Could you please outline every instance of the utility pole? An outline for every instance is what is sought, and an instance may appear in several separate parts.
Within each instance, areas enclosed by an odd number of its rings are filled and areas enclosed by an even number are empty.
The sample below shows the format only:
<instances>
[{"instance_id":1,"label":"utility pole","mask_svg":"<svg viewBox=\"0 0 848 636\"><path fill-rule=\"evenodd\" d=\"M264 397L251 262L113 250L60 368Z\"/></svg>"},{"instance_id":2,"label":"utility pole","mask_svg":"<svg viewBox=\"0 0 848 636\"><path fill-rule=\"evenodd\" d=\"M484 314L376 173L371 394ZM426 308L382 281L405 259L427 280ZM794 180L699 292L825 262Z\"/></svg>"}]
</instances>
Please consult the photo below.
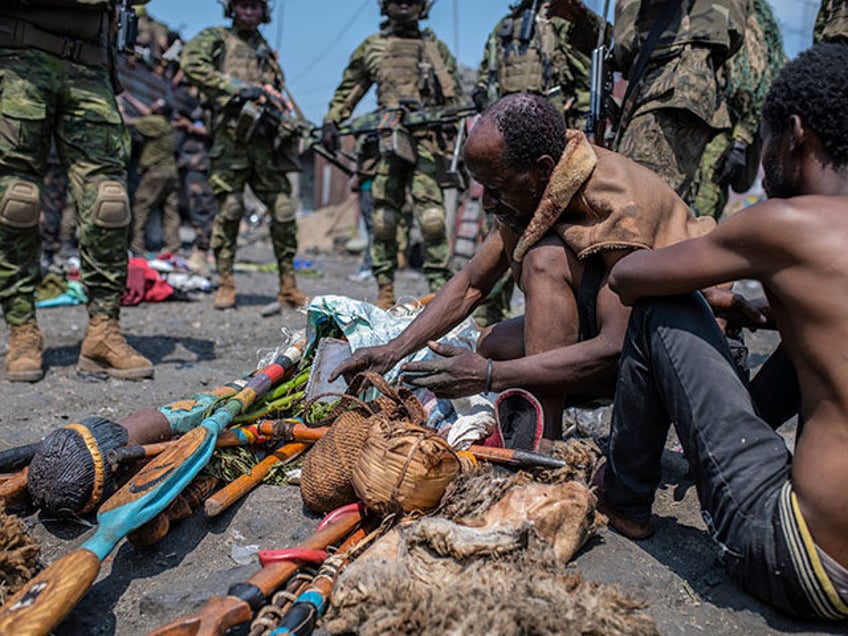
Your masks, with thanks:
<instances>
[{"instance_id":1,"label":"utility pole","mask_svg":"<svg viewBox=\"0 0 848 636\"><path fill-rule=\"evenodd\" d=\"M454 57L458 60L460 56L460 37L458 0L453 0L453 10L454 44Z\"/></svg>"},{"instance_id":2,"label":"utility pole","mask_svg":"<svg viewBox=\"0 0 848 636\"><path fill-rule=\"evenodd\" d=\"M281 48L283 31L285 2L284 0L280 0L276 18L275 50L279 52Z\"/></svg>"}]
</instances>

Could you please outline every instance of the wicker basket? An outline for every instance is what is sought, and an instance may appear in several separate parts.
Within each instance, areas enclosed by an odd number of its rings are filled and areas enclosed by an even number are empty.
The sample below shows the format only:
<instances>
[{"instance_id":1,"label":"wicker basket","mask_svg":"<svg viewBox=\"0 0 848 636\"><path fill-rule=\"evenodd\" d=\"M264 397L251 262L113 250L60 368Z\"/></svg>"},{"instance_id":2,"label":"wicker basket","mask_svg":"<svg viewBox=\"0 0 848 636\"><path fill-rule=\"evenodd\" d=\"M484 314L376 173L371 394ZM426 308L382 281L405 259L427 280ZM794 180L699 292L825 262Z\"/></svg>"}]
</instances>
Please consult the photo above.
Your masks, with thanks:
<instances>
[{"instance_id":1,"label":"wicker basket","mask_svg":"<svg viewBox=\"0 0 848 636\"><path fill-rule=\"evenodd\" d=\"M437 505L447 486L460 470L460 460L444 439L435 434L432 430L403 422L394 422L382 417L372 427L353 470L352 481L355 492L367 507L383 515L401 510L405 512L431 510Z\"/></svg>"},{"instance_id":2,"label":"wicker basket","mask_svg":"<svg viewBox=\"0 0 848 636\"><path fill-rule=\"evenodd\" d=\"M306 507L315 512L325 513L357 500L351 481L352 471L374 421L372 415L367 415L360 409L346 412L339 416L325 434L304 457L301 480L301 495Z\"/></svg>"}]
</instances>

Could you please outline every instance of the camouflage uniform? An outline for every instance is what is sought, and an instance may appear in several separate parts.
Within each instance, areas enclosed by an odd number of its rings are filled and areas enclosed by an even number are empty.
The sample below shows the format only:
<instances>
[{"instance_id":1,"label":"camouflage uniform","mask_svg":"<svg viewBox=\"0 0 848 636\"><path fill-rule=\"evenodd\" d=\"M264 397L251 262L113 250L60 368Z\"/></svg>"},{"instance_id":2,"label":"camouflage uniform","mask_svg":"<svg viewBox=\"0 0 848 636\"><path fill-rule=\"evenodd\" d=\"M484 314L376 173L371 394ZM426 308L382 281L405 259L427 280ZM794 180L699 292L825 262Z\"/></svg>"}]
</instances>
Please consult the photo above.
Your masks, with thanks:
<instances>
[{"instance_id":1,"label":"camouflage uniform","mask_svg":"<svg viewBox=\"0 0 848 636\"><path fill-rule=\"evenodd\" d=\"M823 0L815 25L814 32L814 42L827 41L848 41L848 0Z\"/></svg>"},{"instance_id":2,"label":"camouflage uniform","mask_svg":"<svg viewBox=\"0 0 848 636\"><path fill-rule=\"evenodd\" d=\"M727 62L727 103L734 129L721 131L708 143L701 162L696 180L693 207L699 216L712 216L717 219L721 216L729 197L729 183L721 181L725 162L735 142L745 146L747 163L746 170L752 172L759 167L759 150L761 146L759 131L762 108L769 86L786 59L783 48L780 29L767 0L753 0L751 12L748 17L743 47Z\"/></svg>"},{"instance_id":3,"label":"camouflage uniform","mask_svg":"<svg viewBox=\"0 0 848 636\"><path fill-rule=\"evenodd\" d=\"M650 55L640 82L626 105L615 143L617 151L655 171L687 202L691 200L693 181L706 145L718 131L732 128L728 111L721 101L722 81L719 70L726 60L741 47L749 0L693 0L679 5L658 0L620 0L616 5L614 29L614 55L616 65L627 79L652 28L669 6L679 6L678 13L660 35Z\"/></svg>"},{"instance_id":4,"label":"camouflage uniform","mask_svg":"<svg viewBox=\"0 0 848 636\"><path fill-rule=\"evenodd\" d=\"M489 104L506 95L519 92L529 92L546 96L565 116L570 128L583 128L582 118L589 106L591 51L596 44L598 30L601 25L600 18L589 10L590 24L573 24L559 17L545 18L546 7L540 8L535 20L535 26L530 44L524 49L519 39L522 24L523 4L499 21L488 38L478 73L477 87L487 91Z\"/></svg>"},{"instance_id":5,"label":"camouflage uniform","mask_svg":"<svg viewBox=\"0 0 848 636\"><path fill-rule=\"evenodd\" d=\"M175 253L180 249L179 228L180 223L178 191L179 185L176 160L176 140L173 126L169 120L160 114L151 114L137 119L134 126L137 134L141 135L144 140L139 160L140 181L135 193L133 205L133 233L130 247L135 254L145 254L145 227L151 212L161 207L165 251Z\"/></svg>"},{"instance_id":6,"label":"camouflage uniform","mask_svg":"<svg viewBox=\"0 0 848 636\"><path fill-rule=\"evenodd\" d=\"M240 31L234 28L213 27L203 31L184 46L180 64L188 80L214 100L213 127L214 142L209 152L211 163L209 182L219 204L219 210L214 222L211 241L219 274L233 274L239 225L244 213L243 190L247 183L271 213L270 233L280 273L294 276L293 262L297 249L297 231L294 205L291 199L291 184L281 168L280 159L273 146L273 135L257 131L246 145L236 135L236 120L238 109L232 99L242 88L269 84L280 90L284 83L284 77L276 56L258 30Z\"/></svg>"},{"instance_id":7,"label":"camouflage uniform","mask_svg":"<svg viewBox=\"0 0 848 636\"><path fill-rule=\"evenodd\" d=\"M425 107L454 106L462 92L456 72L456 63L446 46L428 29L420 30L416 24L401 30L390 26L367 38L353 53L340 84L331 100L325 122L338 123L350 117L356 105L373 84L377 84L377 100L379 108L397 108L403 98L417 100ZM372 244L373 272L380 286L391 284L398 265L397 258L398 249L397 228L405 223L402 218L407 189L411 192L412 210L421 228L424 257L424 271L431 292L438 290L452 275L449 267L450 247L446 229L442 192L437 179L438 165L444 158L446 152L439 146L435 133L425 131L415 133L416 162L411 164L387 154L380 158L372 187L374 202L374 234Z\"/></svg>"},{"instance_id":8,"label":"camouflage uniform","mask_svg":"<svg viewBox=\"0 0 848 636\"><path fill-rule=\"evenodd\" d=\"M535 25L530 45L524 49L519 39L525 3L500 20L488 38L478 73L477 89L487 91L489 104L506 95L521 92L530 92L546 96L564 116L569 127L582 129L585 123L583 117L589 106L591 51L597 42L597 33L601 26L601 19L589 10L589 17L593 24L573 24L562 18L545 18L547 7L541 7L535 18ZM474 319L482 326L488 326L507 318L511 310L511 300L514 290L514 280L509 270L501 277L482 304L474 311ZM484 223L482 239L486 236L495 223L488 213Z\"/></svg>"},{"instance_id":9,"label":"camouflage uniform","mask_svg":"<svg viewBox=\"0 0 848 636\"><path fill-rule=\"evenodd\" d=\"M38 1L17 9L17 4L5 2L0 12L0 68L2 73L0 131L0 302L8 325L18 326L35 321L34 295L39 273L40 238L38 228L39 189L44 178L51 139L55 139L58 154L69 177L80 220L81 279L89 294L89 315L117 318L127 273L127 227L130 220L125 171L129 142L116 102L110 78L110 57L105 43L110 33L110 16L114 3L109 0L76 0L41 8Z\"/></svg>"},{"instance_id":10,"label":"camouflage uniform","mask_svg":"<svg viewBox=\"0 0 848 636\"><path fill-rule=\"evenodd\" d=\"M218 208L218 204L209 182L209 173L210 163L208 153L209 149L205 137L194 134L189 130L184 136L179 146L178 165L180 172L180 179L187 202L188 215L195 232L194 246L202 252L209 251L213 224Z\"/></svg>"}]
</instances>

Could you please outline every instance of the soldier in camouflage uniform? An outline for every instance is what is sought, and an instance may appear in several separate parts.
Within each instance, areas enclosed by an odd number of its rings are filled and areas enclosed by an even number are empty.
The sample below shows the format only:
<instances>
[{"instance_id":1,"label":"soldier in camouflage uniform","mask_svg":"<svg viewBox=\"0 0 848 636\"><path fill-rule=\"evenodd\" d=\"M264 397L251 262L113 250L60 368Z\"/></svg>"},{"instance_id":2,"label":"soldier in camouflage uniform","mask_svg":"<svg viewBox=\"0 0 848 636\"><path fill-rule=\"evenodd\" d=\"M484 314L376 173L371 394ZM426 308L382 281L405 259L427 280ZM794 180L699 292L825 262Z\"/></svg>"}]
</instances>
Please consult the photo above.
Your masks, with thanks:
<instances>
[{"instance_id":1,"label":"soldier in camouflage uniform","mask_svg":"<svg viewBox=\"0 0 848 636\"><path fill-rule=\"evenodd\" d=\"M55 140L58 156L68 174L80 220L81 279L89 296L89 323L77 366L84 372L104 372L117 377L132 379L153 376L153 364L129 346L121 335L118 320L127 273L127 229L130 219L125 170L129 141L116 102L110 76L115 54L110 44L114 28L115 4L114 0L67 0L60 5L50 0L8 1L0 5L0 64L2 104L0 143L0 301L10 332L6 362L7 378L14 381L36 381L42 377L43 338L36 321L34 298L39 272L40 241L38 227L40 186L43 181L51 140Z\"/></svg>"},{"instance_id":2,"label":"soldier in camouflage uniform","mask_svg":"<svg viewBox=\"0 0 848 636\"><path fill-rule=\"evenodd\" d=\"M171 121L173 108L160 98L151 108L150 113L139 118L133 123L134 133L142 138L142 147L138 162L140 180L134 196L133 207L133 230L130 248L137 255L145 254L145 231L151 212L161 208L161 215L164 240L164 251L177 254L180 248L179 229L180 223L178 191L179 184L176 160L176 142L175 131Z\"/></svg>"},{"instance_id":3,"label":"soldier in camouflage uniform","mask_svg":"<svg viewBox=\"0 0 848 636\"><path fill-rule=\"evenodd\" d=\"M589 105L591 52L596 43L598 29L601 23L600 17L586 9L586 20L577 24L559 17L546 18L547 5L542 3L535 17L531 17L534 26L528 42L522 42L520 38L525 12L532 12L533 0L524 0L511 7L511 12L499 21L487 40L482 61L479 67L477 83L471 97L480 111L505 95L522 92L529 92L545 96L564 114L568 128L583 128L582 118Z\"/></svg>"},{"instance_id":4,"label":"soldier in camouflage uniform","mask_svg":"<svg viewBox=\"0 0 848 636\"><path fill-rule=\"evenodd\" d=\"M215 256L220 282L214 305L218 310L236 306L235 281L233 271L239 225L244 213L243 189L247 183L271 213L270 233L279 270L280 284L277 302L263 308L262 315L278 314L283 303L296 308L309 300L296 286L293 263L297 248L297 230L294 204L291 198L291 185L280 162L284 160L274 149L271 130L257 130L248 144L239 139L237 132L238 116L245 104L261 99L265 96L263 85L278 91L283 88L284 77L276 56L258 30L259 23L270 21L267 2L258 0L233 0L225 4L225 15L234 19L232 28L213 27L203 31L185 45L181 58L181 66L187 79L214 101L213 126L214 141L210 151L211 165L210 183L220 206L214 223L211 244Z\"/></svg>"},{"instance_id":5,"label":"soldier in camouflage uniform","mask_svg":"<svg viewBox=\"0 0 848 636\"><path fill-rule=\"evenodd\" d=\"M425 108L456 105L462 93L456 71L456 63L446 46L428 29L419 29L419 20L426 18L430 3L423 0L380 0L381 11L389 17L382 31L367 38L354 52L331 102L322 133L323 145L333 148L338 146L338 124L349 117L358 103L373 84L377 85L377 105L382 108L397 108L404 99L418 100ZM431 292L437 290L452 276L449 268L450 248L446 227L442 193L437 178L437 163L443 160L445 151L439 147L435 133L424 130L415 134L415 164L388 153L381 157L372 187L374 202L374 234L372 244L373 272L378 284L378 306L388 308L395 303L393 283L397 265L397 229L400 225L407 189L411 191L413 210L421 229L424 255L424 271Z\"/></svg>"},{"instance_id":6,"label":"soldier in camouflage uniform","mask_svg":"<svg viewBox=\"0 0 848 636\"><path fill-rule=\"evenodd\" d=\"M786 61L780 29L767 0L753 0L747 22L743 47L726 64L727 84L726 99L733 125L732 130L722 130L707 145L697 175L692 206L699 216L712 216L719 219L728 201L730 188L743 193L753 185L760 162L760 147L759 124L765 97L772 80Z\"/></svg>"},{"instance_id":7,"label":"soldier in camouflage uniform","mask_svg":"<svg viewBox=\"0 0 848 636\"><path fill-rule=\"evenodd\" d=\"M818 43L822 41L828 42L833 41L848 42L848 0L823 0L814 28L814 42Z\"/></svg>"},{"instance_id":8,"label":"soldier in camouflage uniform","mask_svg":"<svg viewBox=\"0 0 848 636\"><path fill-rule=\"evenodd\" d=\"M635 87L626 100L614 149L658 173L688 203L692 197L692 185L706 145L718 131L731 129L731 122L727 108L720 98L723 89L720 69L726 60L740 48L743 38L749 0L692 0L678 3L659 0L617 0L614 27L614 54L616 66ZM636 65L655 24L666 25L658 36L639 77Z\"/></svg>"},{"instance_id":9,"label":"soldier in camouflage uniform","mask_svg":"<svg viewBox=\"0 0 848 636\"><path fill-rule=\"evenodd\" d=\"M584 125L583 116L589 105L591 50L596 45L597 31L601 23L600 17L587 9L585 17L579 24L559 17L546 18L547 5L541 3L536 15L532 16L533 0L523 0L511 7L511 12L499 21L487 40L482 61L479 67L477 84L472 94L472 100L480 112L503 96L514 93L527 92L542 95L549 99L564 116L568 127L582 129ZM514 286L512 275L508 272L502 276L487 298L474 312L474 319L482 326L488 326L509 316ZM533 29L527 33L529 41L521 42L524 16L532 20ZM494 225L491 215L487 214L483 229L485 237Z\"/></svg>"}]
</instances>

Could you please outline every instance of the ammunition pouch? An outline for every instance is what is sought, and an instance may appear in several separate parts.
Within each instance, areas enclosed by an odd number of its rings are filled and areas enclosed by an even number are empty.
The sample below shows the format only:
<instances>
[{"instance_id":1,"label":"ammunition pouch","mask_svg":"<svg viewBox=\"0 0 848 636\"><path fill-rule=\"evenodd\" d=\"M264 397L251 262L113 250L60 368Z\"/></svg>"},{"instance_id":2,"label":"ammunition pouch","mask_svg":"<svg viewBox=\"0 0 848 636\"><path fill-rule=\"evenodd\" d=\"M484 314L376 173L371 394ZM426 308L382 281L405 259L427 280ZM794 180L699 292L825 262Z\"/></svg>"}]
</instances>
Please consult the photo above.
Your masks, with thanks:
<instances>
[{"instance_id":1,"label":"ammunition pouch","mask_svg":"<svg viewBox=\"0 0 848 636\"><path fill-rule=\"evenodd\" d=\"M415 165L417 161L416 141L405 127L399 126L392 129L381 131L379 139L379 152L383 157L397 160L410 165Z\"/></svg>"},{"instance_id":2,"label":"ammunition pouch","mask_svg":"<svg viewBox=\"0 0 848 636\"><path fill-rule=\"evenodd\" d=\"M452 157L440 153L435 155L436 171L436 179L440 188L445 189L456 189L462 191L467 190L469 183L469 176L466 168L464 162L460 161L455 170L451 171Z\"/></svg>"}]
</instances>

